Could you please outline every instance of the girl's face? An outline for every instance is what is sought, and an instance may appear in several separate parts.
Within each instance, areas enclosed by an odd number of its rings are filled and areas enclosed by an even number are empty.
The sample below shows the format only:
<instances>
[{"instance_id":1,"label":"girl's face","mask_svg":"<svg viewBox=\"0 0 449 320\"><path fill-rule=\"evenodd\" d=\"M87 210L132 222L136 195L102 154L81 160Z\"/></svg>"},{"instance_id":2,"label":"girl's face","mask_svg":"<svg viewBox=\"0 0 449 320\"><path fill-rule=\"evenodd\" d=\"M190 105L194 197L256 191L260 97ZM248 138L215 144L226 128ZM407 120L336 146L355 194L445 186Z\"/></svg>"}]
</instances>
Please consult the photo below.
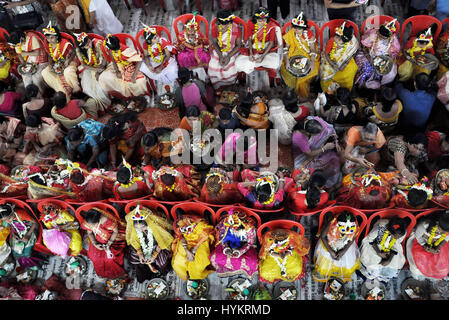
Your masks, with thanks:
<instances>
[{"instance_id":1,"label":"girl's face","mask_svg":"<svg viewBox=\"0 0 449 320\"><path fill-rule=\"evenodd\" d=\"M334 37L334 39L338 46L339 44L340 46L344 44L344 43L341 37L337 35Z\"/></svg>"},{"instance_id":2,"label":"girl's face","mask_svg":"<svg viewBox=\"0 0 449 320\"><path fill-rule=\"evenodd\" d=\"M421 153L425 152L425 149L423 144L409 144L409 146L408 148L411 155L416 156L420 155Z\"/></svg>"},{"instance_id":3,"label":"girl's face","mask_svg":"<svg viewBox=\"0 0 449 320\"><path fill-rule=\"evenodd\" d=\"M56 45L57 43L57 39L58 39L56 35L47 35L46 37L48 42L52 44L52 45Z\"/></svg>"},{"instance_id":4,"label":"girl's face","mask_svg":"<svg viewBox=\"0 0 449 320\"><path fill-rule=\"evenodd\" d=\"M267 19L265 18L257 18L256 21L259 26L263 26L267 21Z\"/></svg>"},{"instance_id":5,"label":"girl's face","mask_svg":"<svg viewBox=\"0 0 449 320\"><path fill-rule=\"evenodd\" d=\"M304 29L302 28L294 28L295 34L299 35L303 35L304 31Z\"/></svg>"},{"instance_id":6,"label":"girl's face","mask_svg":"<svg viewBox=\"0 0 449 320\"><path fill-rule=\"evenodd\" d=\"M26 131L32 134L37 134L38 132L38 128L36 127L28 127L27 125L26 130Z\"/></svg>"},{"instance_id":7,"label":"girl's face","mask_svg":"<svg viewBox=\"0 0 449 320\"><path fill-rule=\"evenodd\" d=\"M196 121L199 121L200 120L199 117L188 117L187 120L192 123Z\"/></svg>"}]
</instances>

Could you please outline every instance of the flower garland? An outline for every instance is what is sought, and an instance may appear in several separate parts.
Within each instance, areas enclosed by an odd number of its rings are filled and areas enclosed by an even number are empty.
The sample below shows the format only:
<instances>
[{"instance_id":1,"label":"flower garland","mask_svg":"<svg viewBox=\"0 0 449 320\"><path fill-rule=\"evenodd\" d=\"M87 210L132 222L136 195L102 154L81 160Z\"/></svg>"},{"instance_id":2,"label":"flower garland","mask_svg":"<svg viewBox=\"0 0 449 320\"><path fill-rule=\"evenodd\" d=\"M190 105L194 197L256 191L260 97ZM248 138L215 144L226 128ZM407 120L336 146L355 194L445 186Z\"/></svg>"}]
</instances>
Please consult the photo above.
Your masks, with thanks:
<instances>
[{"instance_id":1,"label":"flower garland","mask_svg":"<svg viewBox=\"0 0 449 320\"><path fill-rule=\"evenodd\" d=\"M275 194L274 189L274 185L273 187L274 182L272 178L268 177L263 177L265 178L257 178L256 180L258 183L263 182L269 183L270 184L271 192L270 198L266 201L261 204L267 205L270 204L274 201Z\"/></svg>"},{"instance_id":2,"label":"flower garland","mask_svg":"<svg viewBox=\"0 0 449 320\"><path fill-rule=\"evenodd\" d=\"M385 246L385 243L388 238L389 236L390 238L390 232L387 230L384 231L383 237L380 243L380 248L381 246L382 251L386 252L390 252L391 249L394 245L396 241L396 240L393 236L392 238L389 242L387 246Z\"/></svg>"},{"instance_id":3,"label":"flower garland","mask_svg":"<svg viewBox=\"0 0 449 320\"><path fill-rule=\"evenodd\" d=\"M176 184L177 183L174 183L170 186L165 186L165 189L170 192L173 192L174 188L175 190Z\"/></svg>"},{"instance_id":4,"label":"flower garland","mask_svg":"<svg viewBox=\"0 0 449 320\"><path fill-rule=\"evenodd\" d=\"M254 46L257 51L263 50L265 47L266 38L267 30L266 32L267 24L267 23L264 24L263 31L263 35L261 47L258 46L258 39L257 35L258 31L258 25L257 22L255 26L254 37Z\"/></svg>"},{"instance_id":5,"label":"flower garland","mask_svg":"<svg viewBox=\"0 0 449 320\"><path fill-rule=\"evenodd\" d=\"M148 236L147 234L148 241L149 242L145 241L144 236L141 230L135 229L140 243L142 252L145 259L150 259L152 255L154 248L154 243L153 234L151 229L148 225L147 228Z\"/></svg>"},{"instance_id":6,"label":"flower garland","mask_svg":"<svg viewBox=\"0 0 449 320\"><path fill-rule=\"evenodd\" d=\"M16 51L19 55L20 54L23 52L22 47L22 46L21 42L17 43L16 45L12 46Z\"/></svg>"},{"instance_id":7,"label":"flower garland","mask_svg":"<svg viewBox=\"0 0 449 320\"><path fill-rule=\"evenodd\" d=\"M90 66L92 64L88 62L91 60L92 57L93 64L92 65L95 69L98 65L97 61L96 56L93 51L92 48L89 48L87 52L88 57L89 55L89 60L87 60L87 57L83 55L83 60L85 64Z\"/></svg>"},{"instance_id":8,"label":"flower garland","mask_svg":"<svg viewBox=\"0 0 449 320\"><path fill-rule=\"evenodd\" d=\"M219 25L219 36L218 38L220 50L223 52L229 52L230 48L231 32L232 23L228 27L226 32L227 36L227 43L226 48L223 48L222 35L222 27L223 26Z\"/></svg>"},{"instance_id":9,"label":"flower garland","mask_svg":"<svg viewBox=\"0 0 449 320\"><path fill-rule=\"evenodd\" d=\"M61 59L63 59L62 56L62 54L60 50L60 43L58 42L56 46L56 50L59 56L59 58L56 58L54 54L53 48L51 43L48 44L49 48L50 55L52 58L54 62L56 62Z\"/></svg>"},{"instance_id":10,"label":"flower garland","mask_svg":"<svg viewBox=\"0 0 449 320\"><path fill-rule=\"evenodd\" d=\"M435 236L436 232L438 228L438 226L434 226L431 231L430 235L428 239L427 244L432 247L438 247L439 244L444 241L449 234L449 233L446 233L440 236L440 237L433 245L432 242Z\"/></svg>"},{"instance_id":11,"label":"flower garland","mask_svg":"<svg viewBox=\"0 0 449 320\"><path fill-rule=\"evenodd\" d=\"M305 35L301 36L295 33L295 36L302 49L309 54L310 54L311 50L304 45L301 38L308 39L308 30L305 30ZM307 39L306 41L309 43L309 42Z\"/></svg>"},{"instance_id":12,"label":"flower garland","mask_svg":"<svg viewBox=\"0 0 449 320\"><path fill-rule=\"evenodd\" d=\"M330 55L331 60L337 61L336 60L335 55L337 47L337 43L334 41L332 49ZM349 42L346 42L344 45L343 50L340 54L339 57L342 57L346 51L349 44Z\"/></svg>"},{"instance_id":13,"label":"flower garland","mask_svg":"<svg viewBox=\"0 0 449 320\"><path fill-rule=\"evenodd\" d=\"M410 50L409 48L409 53L411 57L411 59L414 59L415 57L415 49L417 49L418 48L417 43L417 41L414 41L413 47ZM425 47L421 49L421 51L420 55L424 55L427 49L432 46L432 42L429 42Z\"/></svg>"},{"instance_id":14,"label":"flower garland","mask_svg":"<svg viewBox=\"0 0 449 320\"><path fill-rule=\"evenodd\" d=\"M125 188L129 188L130 187L135 183L138 181L142 181L142 177L135 177L127 184L122 184L121 182L121 187Z\"/></svg>"},{"instance_id":15,"label":"flower garland","mask_svg":"<svg viewBox=\"0 0 449 320\"><path fill-rule=\"evenodd\" d=\"M156 56L159 56L160 54L160 59L157 59L156 57L153 53L151 49L151 46L148 50L148 52L154 62L155 61L157 63L161 63L165 60L164 59L163 51L160 44L158 42L156 45L159 51L159 54Z\"/></svg>"},{"instance_id":16,"label":"flower garland","mask_svg":"<svg viewBox=\"0 0 449 320\"><path fill-rule=\"evenodd\" d=\"M374 44L370 49L370 55L373 56L373 53L375 49L377 46L379 39L379 32L377 32L377 34L376 39ZM393 41L393 36L391 36L388 41L387 45L386 46L386 53L388 54L392 43Z\"/></svg>"},{"instance_id":17,"label":"flower garland","mask_svg":"<svg viewBox=\"0 0 449 320\"><path fill-rule=\"evenodd\" d=\"M126 61L125 61L121 59L122 55L121 49L117 50L111 50L114 60L115 61L123 66L126 66L130 64L130 62Z\"/></svg>"}]
</instances>

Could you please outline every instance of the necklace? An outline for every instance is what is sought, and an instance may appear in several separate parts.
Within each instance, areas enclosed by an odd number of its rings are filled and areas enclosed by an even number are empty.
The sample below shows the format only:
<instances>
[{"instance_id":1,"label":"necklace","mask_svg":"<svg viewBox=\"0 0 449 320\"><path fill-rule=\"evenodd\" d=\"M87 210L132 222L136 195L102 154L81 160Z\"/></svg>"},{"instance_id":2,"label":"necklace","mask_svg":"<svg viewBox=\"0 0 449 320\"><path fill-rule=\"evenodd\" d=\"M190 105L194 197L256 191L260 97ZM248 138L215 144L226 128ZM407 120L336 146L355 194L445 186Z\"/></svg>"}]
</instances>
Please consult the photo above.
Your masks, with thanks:
<instances>
[{"instance_id":1,"label":"necklace","mask_svg":"<svg viewBox=\"0 0 449 320\"><path fill-rule=\"evenodd\" d=\"M60 43L58 42L56 46L56 51L57 53L59 58L56 58L56 56L54 54L53 48L51 43L48 44L49 46L50 55L55 62L61 59L62 61L63 59L62 54L60 50Z\"/></svg>"},{"instance_id":2,"label":"necklace","mask_svg":"<svg viewBox=\"0 0 449 320\"><path fill-rule=\"evenodd\" d=\"M89 48L87 52L87 56L89 57L89 60L87 60L86 56L83 55L83 60L85 64L90 66L97 67L98 65L97 61L96 56L93 51L92 48ZM90 63L91 59L93 63L92 64Z\"/></svg>"},{"instance_id":3,"label":"necklace","mask_svg":"<svg viewBox=\"0 0 449 320\"><path fill-rule=\"evenodd\" d=\"M331 53L330 52L330 56L331 60L337 61L337 58L335 57L336 53L337 45L335 41L334 41ZM340 53L339 58L343 57L343 56L347 49L349 42L347 42L344 44L343 51Z\"/></svg>"},{"instance_id":4,"label":"necklace","mask_svg":"<svg viewBox=\"0 0 449 320\"><path fill-rule=\"evenodd\" d=\"M219 29L219 36L218 38L220 50L223 52L228 52L230 49L230 42L231 36L230 36L232 24L230 24L227 29L226 33L227 37L227 44L226 48L223 48L222 35L222 27L220 24Z\"/></svg>"},{"instance_id":5,"label":"necklace","mask_svg":"<svg viewBox=\"0 0 449 320\"><path fill-rule=\"evenodd\" d=\"M280 259L280 258L272 256L281 270L281 276L286 277L287 275L286 269L287 255L285 255L284 258ZM281 260L282 262L282 263L280 262Z\"/></svg>"},{"instance_id":6,"label":"necklace","mask_svg":"<svg viewBox=\"0 0 449 320\"><path fill-rule=\"evenodd\" d=\"M142 250L143 255L145 259L150 259L151 256L153 252L154 247L154 243L153 234L151 229L148 225L147 230L147 235L148 241L149 242L145 241L142 231L136 229L136 233L139 239L139 240Z\"/></svg>"},{"instance_id":7,"label":"necklace","mask_svg":"<svg viewBox=\"0 0 449 320\"><path fill-rule=\"evenodd\" d=\"M258 35L257 37L258 29L258 25L257 22L255 26L254 37L254 46L257 51L263 50L265 47L266 36L267 32L266 33L267 23L264 24L263 31L263 35L261 47L259 47L258 42Z\"/></svg>"},{"instance_id":8,"label":"necklace","mask_svg":"<svg viewBox=\"0 0 449 320\"><path fill-rule=\"evenodd\" d=\"M151 50L152 47L149 48L148 51L153 61L155 61L157 63L162 63L164 61L164 57L162 49L160 44L158 42L156 45L159 51L156 57ZM160 58L158 59L155 58L158 56L160 55Z\"/></svg>"},{"instance_id":9,"label":"necklace","mask_svg":"<svg viewBox=\"0 0 449 320\"><path fill-rule=\"evenodd\" d=\"M391 249L394 245L396 241L396 240L393 236L392 238L389 242L387 246L385 246L385 245L386 240L390 237L390 232L387 230L385 230L383 237L380 243L380 244L382 251L386 252L390 252Z\"/></svg>"},{"instance_id":10,"label":"necklace","mask_svg":"<svg viewBox=\"0 0 449 320\"><path fill-rule=\"evenodd\" d=\"M302 35L302 36L295 33L295 36L298 42L301 47L305 52L309 53L312 51L304 45L302 41L302 38L304 38L304 35ZM307 31L306 29L305 31L305 39L307 39L308 38Z\"/></svg>"},{"instance_id":11,"label":"necklace","mask_svg":"<svg viewBox=\"0 0 449 320\"><path fill-rule=\"evenodd\" d=\"M122 61L122 56L120 48L119 50L111 50L115 63L116 62L122 65L122 66L126 66L130 64L130 62L123 60Z\"/></svg>"},{"instance_id":12,"label":"necklace","mask_svg":"<svg viewBox=\"0 0 449 320\"><path fill-rule=\"evenodd\" d=\"M434 243L432 245L432 242L435 236L436 232L438 228L438 226L434 226L432 229L429 237L427 243L430 246L436 247L442 242L443 242L448 235L449 233L442 234L438 240Z\"/></svg>"}]
</instances>

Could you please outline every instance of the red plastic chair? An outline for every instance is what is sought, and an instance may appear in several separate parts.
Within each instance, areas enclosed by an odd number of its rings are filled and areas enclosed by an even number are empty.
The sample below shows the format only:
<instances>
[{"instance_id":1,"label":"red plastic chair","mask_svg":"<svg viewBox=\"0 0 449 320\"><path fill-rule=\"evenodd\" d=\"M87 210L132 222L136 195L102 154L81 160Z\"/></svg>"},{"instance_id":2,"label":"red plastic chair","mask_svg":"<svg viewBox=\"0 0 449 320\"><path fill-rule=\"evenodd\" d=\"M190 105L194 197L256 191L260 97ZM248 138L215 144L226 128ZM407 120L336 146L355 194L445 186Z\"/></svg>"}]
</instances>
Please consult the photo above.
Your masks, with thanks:
<instances>
[{"instance_id":1,"label":"red plastic chair","mask_svg":"<svg viewBox=\"0 0 449 320\"><path fill-rule=\"evenodd\" d=\"M189 14L184 14L174 19L173 26L177 39L180 33L180 32L178 28L178 23L181 22L185 25L185 23L193 18L193 14L191 13L187 13ZM201 23L203 23L205 27L205 31L204 35L208 38L209 38L209 24L206 18L200 15L196 15L196 20L199 24L200 30L201 28Z\"/></svg>"},{"instance_id":2,"label":"red plastic chair","mask_svg":"<svg viewBox=\"0 0 449 320\"><path fill-rule=\"evenodd\" d=\"M347 26L352 26L354 29L354 34L358 39L359 32L358 25L353 22L349 20L341 19L335 19L327 22L322 25L320 32L320 51L324 50L323 49L324 42L324 32L326 28L329 28L329 35L326 47L331 45L329 40L333 38L335 34L335 28L336 28L342 25L345 20Z\"/></svg>"},{"instance_id":3,"label":"red plastic chair","mask_svg":"<svg viewBox=\"0 0 449 320\"><path fill-rule=\"evenodd\" d=\"M139 51L142 55L144 54L143 45L144 29L141 29L136 35L135 40L138 47ZM162 32L165 32L169 41L172 42L172 40L170 32L166 27L158 25L154 25L151 27L156 28L157 34L161 37ZM141 40L140 38L142 38L142 42Z\"/></svg>"},{"instance_id":4,"label":"red plastic chair","mask_svg":"<svg viewBox=\"0 0 449 320\"><path fill-rule=\"evenodd\" d=\"M403 244L404 246L405 242L405 241L408 237L416 224L416 219L414 215L404 210L396 209L386 209L377 212L370 216L370 217L367 222L367 224L365 230L365 237L367 236L370 230L372 222L376 217L383 218L390 218L390 219L396 216L403 219L408 218L410 221L409 226L408 224L406 235Z\"/></svg>"},{"instance_id":5,"label":"red plastic chair","mask_svg":"<svg viewBox=\"0 0 449 320\"><path fill-rule=\"evenodd\" d=\"M212 220L214 224L216 223L215 218L215 214L213 210L209 207L198 203L190 202L184 202L173 206L170 211L172 218L175 222L175 224L177 219L176 214L176 210L179 208L183 209L186 214L198 215L204 217L206 211L207 212L211 215Z\"/></svg>"},{"instance_id":6,"label":"red plastic chair","mask_svg":"<svg viewBox=\"0 0 449 320\"><path fill-rule=\"evenodd\" d=\"M115 208L111 205L103 202L90 202L92 203L87 203L83 205L76 209L75 213L76 217L80 224L81 226L85 219L81 216L81 212L84 211L88 211L89 209L93 209L97 208L104 211L108 212L111 214L115 215L118 219L122 220L119 214Z\"/></svg>"},{"instance_id":7,"label":"red plastic chair","mask_svg":"<svg viewBox=\"0 0 449 320\"><path fill-rule=\"evenodd\" d=\"M152 210L152 211L156 211L160 209L164 212L168 220L170 220L170 216L169 212L165 206L158 202L153 200L130 200L125 207L125 213L127 214L130 212L139 204L144 207L146 207Z\"/></svg>"},{"instance_id":8,"label":"red plastic chair","mask_svg":"<svg viewBox=\"0 0 449 320\"><path fill-rule=\"evenodd\" d=\"M446 205L438 202L433 199L431 201L436 207L440 207L445 209L448 210L449 210L449 206Z\"/></svg>"},{"instance_id":9,"label":"red plastic chair","mask_svg":"<svg viewBox=\"0 0 449 320\"><path fill-rule=\"evenodd\" d=\"M267 210L269 209L264 209L248 208L255 212L259 214L270 214L279 213L285 210L285 209L286 208L282 207L278 209ZM244 204L238 204L238 206L242 207L246 207L246 205Z\"/></svg>"},{"instance_id":10,"label":"red plastic chair","mask_svg":"<svg viewBox=\"0 0 449 320\"><path fill-rule=\"evenodd\" d=\"M431 16L425 15L416 15L418 16L413 16L405 20L402 25L400 38L400 42L401 46L403 45L404 35L406 28L409 23L411 24L411 32L408 38L412 37L417 35L417 33L430 27L435 22L438 26L437 30L433 36L434 40L438 39L440 33L442 28L442 23L436 18Z\"/></svg>"},{"instance_id":11,"label":"red plastic chair","mask_svg":"<svg viewBox=\"0 0 449 320\"><path fill-rule=\"evenodd\" d=\"M226 207L232 206L236 206L240 205L240 203L224 204L214 204L200 201L198 198L193 198L193 202L196 202L206 206L208 206L214 209L216 208L220 209Z\"/></svg>"},{"instance_id":12,"label":"red plastic chair","mask_svg":"<svg viewBox=\"0 0 449 320\"><path fill-rule=\"evenodd\" d=\"M386 15L374 15L376 16L371 16L366 19L363 23L361 27L361 34L365 33L365 29L367 30L372 28L376 28L377 29L386 22L390 22L390 21L394 20L394 18L390 16ZM400 24L397 20L395 23L396 27L396 31L395 34L399 34L400 30Z\"/></svg>"},{"instance_id":13,"label":"red plastic chair","mask_svg":"<svg viewBox=\"0 0 449 320\"><path fill-rule=\"evenodd\" d=\"M446 18L441 21L442 31L444 26L446 24L448 24L449 27L449 17Z\"/></svg>"},{"instance_id":14,"label":"red plastic chair","mask_svg":"<svg viewBox=\"0 0 449 320\"><path fill-rule=\"evenodd\" d=\"M3 204L10 203L22 209L26 212L27 216L27 218L31 218L28 220L34 220L38 222L40 220L39 219L35 214L35 213L29 205L24 201L14 198L0 198L0 204Z\"/></svg>"},{"instance_id":15,"label":"red plastic chair","mask_svg":"<svg viewBox=\"0 0 449 320\"><path fill-rule=\"evenodd\" d=\"M53 199L57 200L55 199L60 199L60 200L65 198L65 195L58 195L60 196L48 197L50 198L34 199L28 199L24 200L28 203L35 204L41 203L40 202L45 200L52 199L53 201Z\"/></svg>"},{"instance_id":16,"label":"red plastic chair","mask_svg":"<svg viewBox=\"0 0 449 320\"><path fill-rule=\"evenodd\" d=\"M3 28L0 27L0 41L6 41L7 37L9 37L9 34L7 30Z\"/></svg>"},{"instance_id":17,"label":"red plastic chair","mask_svg":"<svg viewBox=\"0 0 449 320\"><path fill-rule=\"evenodd\" d=\"M244 40L248 38L248 35L247 28L246 24L244 20L238 17L234 17L234 21L242 27L242 40ZM216 17L214 17L211 22L210 24L211 30L216 24Z\"/></svg>"},{"instance_id":18,"label":"red plastic chair","mask_svg":"<svg viewBox=\"0 0 449 320\"><path fill-rule=\"evenodd\" d=\"M320 40L320 29L319 25L315 22L311 20L307 20L309 26L309 30L313 28L314 30L314 34L315 38L318 42L319 44ZM291 20L284 24L284 25L282 28L282 33L284 36L288 29L292 27L292 23Z\"/></svg>"},{"instance_id":19,"label":"red plastic chair","mask_svg":"<svg viewBox=\"0 0 449 320\"><path fill-rule=\"evenodd\" d=\"M258 214L256 213L252 210L251 209L239 206L227 206L225 207L224 207L215 212L215 216L214 218L215 222L218 222L219 221L222 214L232 209L242 211L246 213L247 215L252 217L256 220L257 224L257 226L258 228L261 224L261 220Z\"/></svg>"},{"instance_id":20,"label":"red plastic chair","mask_svg":"<svg viewBox=\"0 0 449 320\"><path fill-rule=\"evenodd\" d=\"M120 43L125 44L123 45L129 46L127 42L128 38L132 43L133 45L135 50L138 52L139 52L139 49L136 41L134 37L133 38L130 34L124 33L118 33L112 35L115 36L119 39Z\"/></svg>"},{"instance_id":21,"label":"red plastic chair","mask_svg":"<svg viewBox=\"0 0 449 320\"><path fill-rule=\"evenodd\" d=\"M61 38L67 40L72 44L73 48L73 51L76 47L76 42L74 38L69 34L64 32L60 32L61 36ZM48 40L47 42L45 35L37 31L33 31L36 35L40 37L43 41L46 50L49 54Z\"/></svg>"},{"instance_id":22,"label":"red plastic chair","mask_svg":"<svg viewBox=\"0 0 449 320\"><path fill-rule=\"evenodd\" d=\"M300 235L304 235L305 231L303 226L298 222L290 220L287 220L281 219L279 220L273 220L265 223L260 226L257 230L257 237L259 241L259 243L262 243L262 237L263 231L266 227L267 228L271 230L278 228L291 230L292 228L296 227L299 229L299 233Z\"/></svg>"},{"instance_id":23,"label":"red plastic chair","mask_svg":"<svg viewBox=\"0 0 449 320\"><path fill-rule=\"evenodd\" d=\"M362 219L362 223L359 222L359 232L356 238L357 242L362 232L367 223L367 218L365 214L359 210L352 207L346 206L335 206L333 207L329 207L321 211L319 218L319 232L321 232L324 217L325 217L326 213L331 211L334 215L334 217L344 211L348 211L352 213L356 218L356 219L360 217Z\"/></svg>"},{"instance_id":24,"label":"red plastic chair","mask_svg":"<svg viewBox=\"0 0 449 320\"><path fill-rule=\"evenodd\" d=\"M319 213L325 209L332 207L336 204L336 201L335 200L331 200L329 201L328 201L325 207L312 209L313 210L305 210L302 212L295 212L290 210L290 213L296 216L296 219L299 223L301 218L301 217L310 216L314 215Z\"/></svg>"},{"instance_id":25,"label":"red plastic chair","mask_svg":"<svg viewBox=\"0 0 449 320\"><path fill-rule=\"evenodd\" d=\"M434 213L434 212L442 210L441 208L436 207L434 208L433 208L425 210L417 215L416 216L416 222L418 222L418 220L429 215Z\"/></svg>"}]
</instances>

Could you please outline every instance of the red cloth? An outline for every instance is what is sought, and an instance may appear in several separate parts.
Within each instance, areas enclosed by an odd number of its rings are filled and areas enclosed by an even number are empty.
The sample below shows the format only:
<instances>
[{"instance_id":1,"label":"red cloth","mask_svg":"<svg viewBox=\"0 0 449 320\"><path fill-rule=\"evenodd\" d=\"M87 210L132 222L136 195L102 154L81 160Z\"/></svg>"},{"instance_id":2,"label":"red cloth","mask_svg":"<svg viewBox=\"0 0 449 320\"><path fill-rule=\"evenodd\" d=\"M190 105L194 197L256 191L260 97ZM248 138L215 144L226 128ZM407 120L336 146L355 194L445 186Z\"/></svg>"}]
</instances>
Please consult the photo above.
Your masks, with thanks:
<instances>
[{"instance_id":1,"label":"red cloth","mask_svg":"<svg viewBox=\"0 0 449 320\"><path fill-rule=\"evenodd\" d=\"M21 103L21 95L15 92L8 91L3 93L4 97L3 101L0 105L0 112L14 115L19 107Z\"/></svg>"},{"instance_id":2,"label":"red cloth","mask_svg":"<svg viewBox=\"0 0 449 320\"><path fill-rule=\"evenodd\" d=\"M149 194L150 192L149 188L148 187L144 181L138 181L136 182L138 186L137 190L124 192L119 192L118 188L120 187L120 183L116 183L113 189L113 193L116 200L129 199L129 200L143 197Z\"/></svg>"},{"instance_id":3,"label":"red cloth","mask_svg":"<svg viewBox=\"0 0 449 320\"><path fill-rule=\"evenodd\" d=\"M1 173L8 176L10 175L10 171L11 169L7 166L3 164L0 164L0 173Z\"/></svg>"},{"instance_id":4,"label":"red cloth","mask_svg":"<svg viewBox=\"0 0 449 320\"><path fill-rule=\"evenodd\" d=\"M270 52L274 52L277 50L276 47L277 46L276 41L276 36L275 27L277 27L275 23L271 21L267 24L266 32L267 32L265 41L267 42L270 41L275 42L273 46L270 50ZM250 21L247 26L248 26L248 35L252 38L254 33L255 27L255 25ZM263 36L263 32L262 30L258 30L258 45L261 46L262 44ZM249 56L249 49L247 48L240 48L241 54ZM260 53L261 53L265 50L257 51L257 50L253 48L253 54Z\"/></svg>"},{"instance_id":5,"label":"red cloth","mask_svg":"<svg viewBox=\"0 0 449 320\"><path fill-rule=\"evenodd\" d=\"M72 120L76 119L82 115L81 105L81 101L79 100L71 100L64 108L58 109L55 111L60 115Z\"/></svg>"},{"instance_id":6,"label":"red cloth","mask_svg":"<svg viewBox=\"0 0 449 320\"><path fill-rule=\"evenodd\" d=\"M435 159L441 157L443 154L440 145L440 137L437 131L429 131L425 133L428 139L428 158L431 159Z\"/></svg>"},{"instance_id":7,"label":"red cloth","mask_svg":"<svg viewBox=\"0 0 449 320\"><path fill-rule=\"evenodd\" d=\"M300 187L298 190L292 186L289 190L288 197L288 204L290 209L294 212L302 213L314 211L319 210L325 207L328 200L328 193L326 192L321 193L320 198L319 204L315 208L309 209L306 204L306 193L299 193L296 191L300 191Z\"/></svg>"},{"instance_id":8,"label":"red cloth","mask_svg":"<svg viewBox=\"0 0 449 320\"><path fill-rule=\"evenodd\" d=\"M414 238L411 250L415 264L422 274L426 276L438 279L442 279L449 274L449 246L446 242L441 248L439 254L434 254L426 251L421 245L420 246L415 238Z\"/></svg>"},{"instance_id":9,"label":"red cloth","mask_svg":"<svg viewBox=\"0 0 449 320\"><path fill-rule=\"evenodd\" d=\"M201 191L201 195L200 200L207 203L216 204L227 204L242 203L244 199L237 187L237 182L229 184L224 182L223 186L223 190L217 194L217 196L213 198L210 197L210 193L207 189L206 184L204 184Z\"/></svg>"},{"instance_id":10,"label":"red cloth","mask_svg":"<svg viewBox=\"0 0 449 320\"><path fill-rule=\"evenodd\" d=\"M302 111L300 115L294 118L296 120L294 121L300 122L307 117L310 113L309 109L305 106L302 105L298 107L302 110Z\"/></svg>"}]
</instances>

